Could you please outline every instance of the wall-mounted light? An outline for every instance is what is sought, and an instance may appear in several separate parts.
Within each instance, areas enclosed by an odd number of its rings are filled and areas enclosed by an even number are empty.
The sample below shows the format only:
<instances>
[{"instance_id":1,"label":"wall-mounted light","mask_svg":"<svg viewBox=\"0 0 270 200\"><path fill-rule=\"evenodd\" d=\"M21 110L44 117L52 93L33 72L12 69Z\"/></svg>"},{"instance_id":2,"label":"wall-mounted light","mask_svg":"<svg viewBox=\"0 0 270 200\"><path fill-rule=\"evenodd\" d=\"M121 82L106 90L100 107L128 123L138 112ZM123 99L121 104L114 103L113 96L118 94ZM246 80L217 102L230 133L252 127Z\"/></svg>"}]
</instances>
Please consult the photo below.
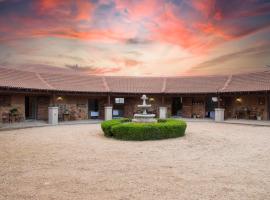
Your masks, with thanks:
<instances>
[{"instance_id":1,"label":"wall-mounted light","mask_svg":"<svg viewBox=\"0 0 270 200\"><path fill-rule=\"evenodd\" d=\"M242 102L242 98L238 97L240 98L236 98L236 102L241 103Z\"/></svg>"},{"instance_id":2,"label":"wall-mounted light","mask_svg":"<svg viewBox=\"0 0 270 200\"><path fill-rule=\"evenodd\" d=\"M214 102L218 102L218 97L212 97L212 101Z\"/></svg>"},{"instance_id":3,"label":"wall-mounted light","mask_svg":"<svg viewBox=\"0 0 270 200\"><path fill-rule=\"evenodd\" d=\"M59 101L63 101L63 97L59 96L59 98L58 96L56 100Z\"/></svg>"},{"instance_id":4,"label":"wall-mounted light","mask_svg":"<svg viewBox=\"0 0 270 200\"><path fill-rule=\"evenodd\" d=\"M155 101L155 99L153 98L149 98L150 103L151 102Z\"/></svg>"}]
</instances>

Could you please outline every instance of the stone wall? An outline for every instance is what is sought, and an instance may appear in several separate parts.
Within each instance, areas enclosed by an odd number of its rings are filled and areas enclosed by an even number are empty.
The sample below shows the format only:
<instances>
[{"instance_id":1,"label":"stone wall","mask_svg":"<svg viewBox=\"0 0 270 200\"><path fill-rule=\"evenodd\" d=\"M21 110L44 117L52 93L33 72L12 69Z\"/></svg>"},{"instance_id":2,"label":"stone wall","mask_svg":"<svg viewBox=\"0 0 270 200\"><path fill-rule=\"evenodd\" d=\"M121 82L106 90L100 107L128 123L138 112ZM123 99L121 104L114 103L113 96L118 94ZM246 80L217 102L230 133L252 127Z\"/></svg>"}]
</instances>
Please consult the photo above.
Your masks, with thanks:
<instances>
[{"instance_id":1,"label":"stone wall","mask_svg":"<svg viewBox=\"0 0 270 200\"><path fill-rule=\"evenodd\" d=\"M2 122L2 117L3 113L9 113L10 110L14 108L17 108L19 113L21 114L23 118L22 120L26 119L25 118L25 108L24 95L17 94L15 95L0 95L3 96L7 96L9 99L9 105L0 105L0 122Z\"/></svg>"},{"instance_id":2,"label":"stone wall","mask_svg":"<svg viewBox=\"0 0 270 200\"><path fill-rule=\"evenodd\" d=\"M42 97L38 97L37 100L37 119L40 120L48 120L48 109L50 102L50 97L46 96Z\"/></svg>"},{"instance_id":3,"label":"stone wall","mask_svg":"<svg viewBox=\"0 0 270 200\"><path fill-rule=\"evenodd\" d=\"M200 118L204 118L205 116L205 99L202 97L195 97L194 99L193 97L192 106L192 117Z\"/></svg>"},{"instance_id":4,"label":"stone wall","mask_svg":"<svg viewBox=\"0 0 270 200\"><path fill-rule=\"evenodd\" d=\"M99 119L104 119L104 108L107 101L106 97L97 97L77 96L61 96L61 98L58 97L60 96L56 96L55 99L56 104L59 108L59 119L62 120L66 119L69 120L83 120L88 119L89 115L88 110L88 99L94 98L93 99L98 99L99 109ZM68 114L64 117L64 113Z\"/></svg>"},{"instance_id":5,"label":"stone wall","mask_svg":"<svg viewBox=\"0 0 270 200\"><path fill-rule=\"evenodd\" d=\"M183 97L182 100L182 116L188 118L194 117L199 118L204 118L205 116L205 99L202 97Z\"/></svg>"},{"instance_id":6,"label":"stone wall","mask_svg":"<svg viewBox=\"0 0 270 200\"><path fill-rule=\"evenodd\" d=\"M88 119L88 101L86 97L72 96L62 96L60 97L54 97L56 98L55 100L56 106L60 107L59 108L59 120L79 120ZM66 115L63 114L65 113Z\"/></svg>"}]
</instances>

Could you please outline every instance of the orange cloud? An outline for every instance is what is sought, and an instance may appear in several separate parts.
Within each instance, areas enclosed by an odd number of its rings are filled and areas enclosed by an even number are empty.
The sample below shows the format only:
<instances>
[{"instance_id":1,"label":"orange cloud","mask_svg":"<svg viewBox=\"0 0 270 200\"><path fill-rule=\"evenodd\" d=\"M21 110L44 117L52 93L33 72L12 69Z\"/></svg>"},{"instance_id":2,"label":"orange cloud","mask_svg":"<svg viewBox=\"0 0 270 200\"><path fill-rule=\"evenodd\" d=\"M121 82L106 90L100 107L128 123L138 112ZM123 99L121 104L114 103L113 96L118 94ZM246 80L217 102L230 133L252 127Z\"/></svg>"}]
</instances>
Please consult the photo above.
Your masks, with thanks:
<instances>
[{"instance_id":1,"label":"orange cloud","mask_svg":"<svg viewBox=\"0 0 270 200\"><path fill-rule=\"evenodd\" d=\"M125 66L126 67L134 67L142 64L142 62L134 59L124 58L114 58L111 60L117 64L121 64Z\"/></svg>"},{"instance_id":2,"label":"orange cloud","mask_svg":"<svg viewBox=\"0 0 270 200\"><path fill-rule=\"evenodd\" d=\"M53 0L41 0L40 3L40 8L44 10L47 10L56 8L60 2L61 1Z\"/></svg>"},{"instance_id":3,"label":"orange cloud","mask_svg":"<svg viewBox=\"0 0 270 200\"><path fill-rule=\"evenodd\" d=\"M209 22L207 23L199 23L195 25L195 29L196 28L202 32L207 34L210 35L216 36L220 37L224 39L230 39L231 37L225 33L222 29L214 25L213 23Z\"/></svg>"},{"instance_id":4,"label":"orange cloud","mask_svg":"<svg viewBox=\"0 0 270 200\"><path fill-rule=\"evenodd\" d=\"M171 43L172 44L176 44L182 47L190 50L197 46L201 43L201 39L200 35L194 32L193 31L185 22L175 15L173 5L169 4L171 5L167 5L165 11L160 15L156 17L154 21L154 25L152 24L149 25L149 30L150 28L153 39L158 41Z\"/></svg>"},{"instance_id":5,"label":"orange cloud","mask_svg":"<svg viewBox=\"0 0 270 200\"><path fill-rule=\"evenodd\" d=\"M92 4L88 1L82 0L78 0L77 2L76 0L77 14L76 19L79 20L89 20L94 8L93 4Z\"/></svg>"},{"instance_id":6,"label":"orange cloud","mask_svg":"<svg viewBox=\"0 0 270 200\"><path fill-rule=\"evenodd\" d=\"M100 75L109 74L113 74L122 70L120 67L115 67L111 68L105 67L98 67L90 69L87 73L89 74Z\"/></svg>"},{"instance_id":7,"label":"orange cloud","mask_svg":"<svg viewBox=\"0 0 270 200\"><path fill-rule=\"evenodd\" d=\"M84 30L78 30L70 28L66 28L62 27L64 28L55 29L47 30L49 29L41 30L34 30L32 31L32 35L37 36L49 36L65 38L73 39L88 40L94 40L113 41L124 41L127 39L117 33L117 31L115 32L107 30L88 30L82 31Z\"/></svg>"}]
</instances>

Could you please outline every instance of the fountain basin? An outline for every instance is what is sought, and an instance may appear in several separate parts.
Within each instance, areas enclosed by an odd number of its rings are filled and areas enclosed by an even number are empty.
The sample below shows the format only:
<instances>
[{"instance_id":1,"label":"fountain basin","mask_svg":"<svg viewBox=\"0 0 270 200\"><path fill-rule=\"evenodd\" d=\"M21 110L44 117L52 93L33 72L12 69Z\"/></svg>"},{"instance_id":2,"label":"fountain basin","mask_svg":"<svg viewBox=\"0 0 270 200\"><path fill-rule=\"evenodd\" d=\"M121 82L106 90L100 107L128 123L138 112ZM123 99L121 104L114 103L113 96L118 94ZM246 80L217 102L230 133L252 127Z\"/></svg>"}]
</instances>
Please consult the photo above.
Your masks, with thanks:
<instances>
[{"instance_id":1,"label":"fountain basin","mask_svg":"<svg viewBox=\"0 0 270 200\"><path fill-rule=\"evenodd\" d=\"M134 118L141 118L139 117L146 118L154 118L155 116L155 114L134 114Z\"/></svg>"},{"instance_id":2,"label":"fountain basin","mask_svg":"<svg viewBox=\"0 0 270 200\"><path fill-rule=\"evenodd\" d=\"M145 105L137 105L137 107L142 108L150 108L152 106L149 104Z\"/></svg>"},{"instance_id":3,"label":"fountain basin","mask_svg":"<svg viewBox=\"0 0 270 200\"><path fill-rule=\"evenodd\" d=\"M132 122L139 123L156 123L157 121L157 119L151 118L134 118L133 117Z\"/></svg>"},{"instance_id":4,"label":"fountain basin","mask_svg":"<svg viewBox=\"0 0 270 200\"><path fill-rule=\"evenodd\" d=\"M155 117L155 114L135 114L133 120L132 118L132 122L143 123L153 123L157 122L157 119L153 118Z\"/></svg>"}]
</instances>

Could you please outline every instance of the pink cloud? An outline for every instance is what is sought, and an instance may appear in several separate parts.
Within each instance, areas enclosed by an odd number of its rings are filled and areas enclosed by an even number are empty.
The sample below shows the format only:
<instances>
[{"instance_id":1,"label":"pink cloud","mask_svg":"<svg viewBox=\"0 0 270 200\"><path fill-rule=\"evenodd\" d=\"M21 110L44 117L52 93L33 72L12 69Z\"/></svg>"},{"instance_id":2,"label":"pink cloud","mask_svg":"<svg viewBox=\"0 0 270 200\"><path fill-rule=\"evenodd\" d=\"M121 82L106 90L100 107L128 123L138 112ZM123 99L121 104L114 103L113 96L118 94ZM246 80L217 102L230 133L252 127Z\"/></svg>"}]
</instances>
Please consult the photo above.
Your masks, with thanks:
<instances>
[{"instance_id":1,"label":"pink cloud","mask_svg":"<svg viewBox=\"0 0 270 200\"><path fill-rule=\"evenodd\" d=\"M201 12L204 16L208 17L210 16L212 12L215 7L215 0L196 0L194 1L195 0L191 1L192 4L194 8Z\"/></svg>"},{"instance_id":2,"label":"pink cloud","mask_svg":"<svg viewBox=\"0 0 270 200\"><path fill-rule=\"evenodd\" d=\"M129 19L131 20L135 20L136 21L141 19L145 17L150 17L156 14L158 10L162 7L162 3L158 0L141 0L137 1L131 0L132 1L121 0L117 0L115 1L116 9L123 11L127 10Z\"/></svg>"}]
</instances>

